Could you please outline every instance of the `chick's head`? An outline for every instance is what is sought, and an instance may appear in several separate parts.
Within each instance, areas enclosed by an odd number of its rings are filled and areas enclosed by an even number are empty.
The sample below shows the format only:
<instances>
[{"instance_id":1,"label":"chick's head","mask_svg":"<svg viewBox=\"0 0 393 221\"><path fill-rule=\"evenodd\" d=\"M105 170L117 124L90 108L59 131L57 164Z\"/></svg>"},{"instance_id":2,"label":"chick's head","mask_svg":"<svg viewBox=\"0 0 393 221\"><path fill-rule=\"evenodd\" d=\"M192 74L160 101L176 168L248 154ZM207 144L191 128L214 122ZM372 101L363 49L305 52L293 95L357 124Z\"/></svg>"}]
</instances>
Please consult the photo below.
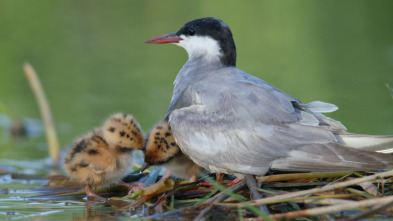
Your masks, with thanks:
<instances>
[{"instance_id":1,"label":"chick's head","mask_svg":"<svg viewBox=\"0 0 393 221\"><path fill-rule=\"evenodd\" d=\"M110 116L103 124L102 129L103 136L108 143L112 145L126 149L135 150L141 150L144 145L144 135L138 122L130 115L121 113L117 113Z\"/></svg>"},{"instance_id":2,"label":"chick's head","mask_svg":"<svg viewBox=\"0 0 393 221\"><path fill-rule=\"evenodd\" d=\"M180 149L176 143L169 125L167 121L161 121L155 125L149 134L146 143L144 150L145 154L145 162L151 165L157 165L162 164L169 161L176 155L181 153Z\"/></svg>"}]
</instances>

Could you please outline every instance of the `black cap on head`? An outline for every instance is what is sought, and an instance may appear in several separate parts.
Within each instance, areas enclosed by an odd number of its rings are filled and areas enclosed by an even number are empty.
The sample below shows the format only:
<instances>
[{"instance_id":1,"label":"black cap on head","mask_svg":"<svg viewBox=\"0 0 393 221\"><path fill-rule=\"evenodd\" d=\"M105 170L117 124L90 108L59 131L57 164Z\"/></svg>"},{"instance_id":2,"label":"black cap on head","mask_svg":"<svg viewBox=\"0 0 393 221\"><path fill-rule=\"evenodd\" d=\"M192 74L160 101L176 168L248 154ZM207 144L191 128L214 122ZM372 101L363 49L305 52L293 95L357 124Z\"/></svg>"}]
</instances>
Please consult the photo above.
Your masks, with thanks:
<instances>
[{"instance_id":1,"label":"black cap on head","mask_svg":"<svg viewBox=\"0 0 393 221\"><path fill-rule=\"evenodd\" d=\"M209 36L214 39L218 41L223 55L221 58L221 63L226 66L236 66L236 49L234 41L232 35L231 31L227 25L219 19L211 17L206 17L208 18L203 18L194 20L187 23L175 34L178 36L182 35L189 36Z\"/></svg>"}]
</instances>

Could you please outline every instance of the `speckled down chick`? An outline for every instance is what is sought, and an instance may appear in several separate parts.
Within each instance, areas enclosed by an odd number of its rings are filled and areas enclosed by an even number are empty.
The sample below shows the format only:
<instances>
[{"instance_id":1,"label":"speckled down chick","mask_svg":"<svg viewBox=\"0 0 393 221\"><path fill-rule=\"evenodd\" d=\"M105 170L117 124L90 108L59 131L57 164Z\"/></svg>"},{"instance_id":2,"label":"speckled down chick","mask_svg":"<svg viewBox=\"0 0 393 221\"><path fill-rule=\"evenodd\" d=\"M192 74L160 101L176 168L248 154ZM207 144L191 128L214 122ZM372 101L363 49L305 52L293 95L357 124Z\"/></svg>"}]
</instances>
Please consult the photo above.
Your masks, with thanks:
<instances>
[{"instance_id":1,"label":"speckled down chick","mask_svg":"<svg viewBox=\"0 0 393 221\"><path fill-rule=\"evenodd\" d=\"M139 150L143 148L144 144L144 136L137 121L130 115L118 113L109 117L100 128L95 129L78 139L70 150L65 160L65 168L67 172L75 181L86 184L85 190L87 195L92 197L103 198L94 193L91 188L94 184L95 187L102 184L110 184L117 183L121 185L127 185L119 180L130 171L132 163L132 157L131 152L134 150Z\"/></svg>"},{"instance_id":2,"label":"speckled down chick","mask_svg":"<svg viewBox=\"0 0 393 221\"><path fill-rule=\"evenodd\" d=\"M191 182L196 181L198 177L197 173L204 170L192 161L189 157L182 153L175 141L170 127L167 121L159 121L153 128L149 134L146 143L145 150L144 148L145 156L145 162L144 169L150 165L160 165L167 168L166 174L164 175L163 179L167 178L172 175L172 176L183 179L187 179Z\"/></svg>"}]
</instances>

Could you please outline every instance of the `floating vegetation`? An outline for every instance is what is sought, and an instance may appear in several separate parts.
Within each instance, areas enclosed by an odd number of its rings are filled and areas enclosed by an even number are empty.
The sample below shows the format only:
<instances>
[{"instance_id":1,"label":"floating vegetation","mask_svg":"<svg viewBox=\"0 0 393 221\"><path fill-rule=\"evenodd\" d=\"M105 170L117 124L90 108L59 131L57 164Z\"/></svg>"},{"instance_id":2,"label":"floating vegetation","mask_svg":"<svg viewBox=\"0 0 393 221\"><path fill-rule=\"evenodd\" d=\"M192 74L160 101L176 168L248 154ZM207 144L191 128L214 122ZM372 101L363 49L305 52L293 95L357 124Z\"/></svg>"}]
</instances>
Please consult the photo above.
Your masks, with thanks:
<instances>
[{"instance_id":1,"label":"floating vegetation","mask_svg":"<svg viewBox=\"0 0 393 221\"><path fill-rule=\"evenodd\" d=\"M303 173L277 174L257 178L263 185L257 190L263 195L263 199L255 200L250 199L250 193L243 181L231 187L227 185L233 177L226 176L222 182L217 182L212 178L214 174L208 175L193 183L179 182L169 179L135 193L128 194L126 187L114 186L104 187L97 190L106 200L93 199L86 197L81 185L70 181L69 177L60 175L47 177L7 173L1 175L0 206L0 219L22 218L34 216L73 218L99 218L128 217L161 220L186 219L202 219L221 220L225 219L246 220L278 220L282 219L315 220L321 220L327 218L331 220L337 220L341 219L354 220L367 218L382 219L393 217L391 208L393 204L392 184L393 170L374 174L355 172ZM151 173L131 174L124 178L125 182L143 182L152 184L152 180L156 181L160 179L159 169L154 169ZM259 205L266 205L270 212L269 216L259 211ZM211 185L205 185L207 180Z\"/></svg>"}]
</instances>

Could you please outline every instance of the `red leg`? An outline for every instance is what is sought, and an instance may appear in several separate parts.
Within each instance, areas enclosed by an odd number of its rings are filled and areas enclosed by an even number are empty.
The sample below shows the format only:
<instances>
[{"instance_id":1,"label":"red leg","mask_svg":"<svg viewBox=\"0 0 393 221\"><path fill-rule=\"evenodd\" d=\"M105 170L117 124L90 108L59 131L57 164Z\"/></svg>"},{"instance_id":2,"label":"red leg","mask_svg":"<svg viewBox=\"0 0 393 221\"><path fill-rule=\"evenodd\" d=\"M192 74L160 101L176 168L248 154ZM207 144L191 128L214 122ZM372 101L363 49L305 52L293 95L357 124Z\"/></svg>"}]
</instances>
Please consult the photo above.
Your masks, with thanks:
<instances>
[{"instance_id":1,"label":"red leg","mask_svg":"<svg viewBox=\"0 0 393 221\"><path fill-rule=\"evenodd\" d=\"M216 173L216 181L220 182L223 181L224 175L226 174L220 173Z\"/></svg>"},{"instance_id":2,"label":"red leg","mask_svg":"<svg viewBox=\"0 0 393 221\"><path fill-rule=\"evenodd\" d=\"M152 185L148 185L143 183L135 183L131 184L129 193L137 192L138 191L142 189L154 187L152 186L157 185L162 182L163 182L169 178L171 173L170 170L167 169L165 173L161 179L159 181Z\"/></svg>"},{"instance_id":3,"label":"red leg","mask_svg":"<svg viewBox=\"0 0 393 221\"><path fill-rule=\"evenodd\" d=\"M242 181L243 179L236 177L234 180L227 184L228 185L234 185Z\"/></svg>"},{"instance_id":4,"label":"red leg","mask_svg":"<svg viewBox=\"0 0 393 221\"><path fill-rule=\"evenodd\" d=\"M197 174L193 174L189 179L189 181L190 183L195 182L198 180L198 175Z\"/></svg>"},{"instance_id":5,"label":"red leg","mask_svg":"<svg viewBox=\"0 0 393 221\"><path fill-rule=\"evenodd\" d=\"M132 183L134 184L130 184L128 188L129 188L129 193L134 193L139 191L140 190L144 189L148 187L149 187L151 186L143 183Z\"/></svg>"},{"instance_id":6,"label":"red leg","mask_svg":"<svg viewBox=\"0 0 393 221\"><path fill-rule=\"evenodd\" d=\"M143 183L135 183L131 184L129 189L130 189L129 193L137 192L138 191L142 189L149 188L147 187L151 188L155 185L157 185L162 182L163 182L169 178L171 174L170 170L167 169L165 173L161 179L159 181L152 185L148 185Z\"/></svg>"},{"instance_id":7,"label":"red leg","mask_svg":"<svg viewBox=\"0 0 393 221\"><path fill-rule=\"evenodd\" d=\"M122 181L118 181L117 185L125 187L129 189L129 193L137 192L142 189L149 187L149 185L142 183L138 183L128 184Z\"/></svg>"},{"instance_id":8,"label":"red leg","mask_svg":"<svg viewBox=\"0 0 393 221\"><path fill-rule=\"evenodd\" d=\"M85 190L86 193L88 197L92 197L100 199L106 199L102 197L93 192L90 185L86 185Z\"/></svg>"},{"instance_id":9,"label":"red leg","mask_svg":"<svg viewBox=\"0 0 393 221\"><path fill-rule=\"evenodd\" d=\"M122 181L118 181L117 185L129 188L130 186L130 184L128 184Z\"/></svg>"},{"instance_id":10,"label":"red leg","mask_svg":"<svg viewBox=\"0 0 393 221\"><path fill-rule=\"evenodd\" d=\"M166 171L162 178L156 183L159 183L165 181L167 178L168 180L171 174L171 171L168 169L166 169Z\"/></svg>"}]
</instances>

